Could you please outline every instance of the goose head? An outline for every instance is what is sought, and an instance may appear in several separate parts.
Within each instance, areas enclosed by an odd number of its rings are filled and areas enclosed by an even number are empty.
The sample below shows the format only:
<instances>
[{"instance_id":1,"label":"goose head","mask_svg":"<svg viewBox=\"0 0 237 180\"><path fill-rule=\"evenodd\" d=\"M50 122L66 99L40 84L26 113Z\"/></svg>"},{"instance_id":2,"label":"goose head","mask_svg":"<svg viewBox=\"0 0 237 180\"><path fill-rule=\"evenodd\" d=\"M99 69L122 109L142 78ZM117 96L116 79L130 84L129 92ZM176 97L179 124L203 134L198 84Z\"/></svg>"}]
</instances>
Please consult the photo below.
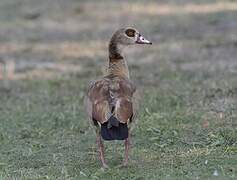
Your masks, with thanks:
<instances>
[{"instance_id":1,"label":"goose head","mask_svg":"<svg viewBox=\"0 0 237 180\"><path fill-rule=\"evenodd\" d=\"M112 41L116 41L117 44L122 45L126 45L143 44L151 44L153 43L149 41L142 36L135 28L127 27L128 28L123 28L116 31L113 36L112 39Z\"/></svg>"}]
</instances>

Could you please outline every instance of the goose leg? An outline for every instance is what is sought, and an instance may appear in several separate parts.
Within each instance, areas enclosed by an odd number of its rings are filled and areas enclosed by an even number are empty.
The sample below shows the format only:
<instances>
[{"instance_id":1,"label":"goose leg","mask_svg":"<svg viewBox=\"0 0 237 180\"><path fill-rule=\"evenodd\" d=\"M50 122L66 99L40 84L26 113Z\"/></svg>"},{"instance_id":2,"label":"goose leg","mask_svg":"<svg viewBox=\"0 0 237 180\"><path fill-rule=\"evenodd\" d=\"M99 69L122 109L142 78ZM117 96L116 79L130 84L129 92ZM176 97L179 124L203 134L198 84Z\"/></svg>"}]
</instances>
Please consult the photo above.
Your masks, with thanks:
<instances>
[{"instance_id":1,"label":"goose leg","mask_svg":"<svg viewBox=\"0 0 237 180\"><path fill-rule=\"evenodd\" d=\"M101 138L100 133L97 133L97 139L96 140L98 145L99 151L99 157L102 164L102 168L104 169L109 167L108 166L105 161L104 154L104 146Z\"/></svg>"},{"instance_id":2,"label":"goose leg","mask_svg":"<svg viewBox=\"0 0 237 180\"><path fill-rule=\"evenodd\" d=\"M124 142L125 146L125 158L123 162L123 166L127 166L128 164L129 155L130 145L130 134L126 140L125 138L125 144Z\"/></svg>"}]
</instances>

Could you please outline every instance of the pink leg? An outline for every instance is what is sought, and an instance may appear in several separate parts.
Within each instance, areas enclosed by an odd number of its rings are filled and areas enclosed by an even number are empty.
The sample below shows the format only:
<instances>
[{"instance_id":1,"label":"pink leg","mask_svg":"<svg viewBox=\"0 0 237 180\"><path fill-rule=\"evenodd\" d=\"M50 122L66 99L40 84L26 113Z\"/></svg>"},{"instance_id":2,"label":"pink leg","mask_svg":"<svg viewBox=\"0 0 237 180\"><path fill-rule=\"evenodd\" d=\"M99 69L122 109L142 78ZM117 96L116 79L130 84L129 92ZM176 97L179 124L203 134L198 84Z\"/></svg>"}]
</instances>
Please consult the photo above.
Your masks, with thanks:
<instances>
[{"instance_id":1,"label":"pink leg","mask_svg":"<svg viewBox=\"0 0 237 180\"><path fill-rule=\"evenodd\" d=\"M123 166L127 166L128 164L129 155L130 145L130 134L127 139L125 141L125 158L123 162Z\"/></svg>"},{"instance_id":2,"label":"pink leg","mask_svg":"<svg viewBox=\"0 0 237 180\"><path fill-rule=\"evenodd\" d=\"M100 133L97 133L97 142L99 150L99 157L102 164L102 168L104 169L109 167L108 166L105 161L104 154L104 146L101 138Z\"/></svg>"}]
</instances>

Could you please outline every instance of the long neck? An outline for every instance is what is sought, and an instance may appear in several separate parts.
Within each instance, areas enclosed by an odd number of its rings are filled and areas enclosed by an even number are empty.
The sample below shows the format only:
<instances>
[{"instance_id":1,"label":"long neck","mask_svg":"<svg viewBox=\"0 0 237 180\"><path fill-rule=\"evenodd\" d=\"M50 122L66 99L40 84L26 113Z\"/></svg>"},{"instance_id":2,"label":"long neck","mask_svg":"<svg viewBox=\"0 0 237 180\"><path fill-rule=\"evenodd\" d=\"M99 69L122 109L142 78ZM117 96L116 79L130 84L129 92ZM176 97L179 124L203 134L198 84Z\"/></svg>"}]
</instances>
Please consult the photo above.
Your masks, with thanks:
<instances>
[{"instance_id":1,"label":"long neck","mask_svg":"<svg viewBox=\"0 0 237 180\"><path fill-rule=\"evenodd\" d=\"M129 78L129 72L126 60L124 58L121 54L122 49L121 48L114 39L115 38L112 38L109 45L109 60L108 75L120 76L124 77Z\"/></svg>"}]
</instances>

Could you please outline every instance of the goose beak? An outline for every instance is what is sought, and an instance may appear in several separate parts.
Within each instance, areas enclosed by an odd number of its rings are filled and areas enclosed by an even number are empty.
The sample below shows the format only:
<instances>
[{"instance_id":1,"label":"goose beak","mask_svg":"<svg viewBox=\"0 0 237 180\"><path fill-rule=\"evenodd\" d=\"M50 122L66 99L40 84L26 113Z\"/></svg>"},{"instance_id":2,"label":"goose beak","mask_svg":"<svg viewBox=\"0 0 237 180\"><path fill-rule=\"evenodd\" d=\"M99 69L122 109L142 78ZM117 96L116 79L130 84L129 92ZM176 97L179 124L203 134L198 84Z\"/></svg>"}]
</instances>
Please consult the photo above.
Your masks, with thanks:
<instances>
[{"instance_id":1,"label":"goose beak","mask_svg":"<svg viewBox=\"0 0 237 180\"><path fill-rule=\"evenodd\" d=\"M152 42L151 42L146 39L141 35L139 33L139 35L136 41L137 44L150 44L151 46Z\"/></svg>"}]
</instances>

